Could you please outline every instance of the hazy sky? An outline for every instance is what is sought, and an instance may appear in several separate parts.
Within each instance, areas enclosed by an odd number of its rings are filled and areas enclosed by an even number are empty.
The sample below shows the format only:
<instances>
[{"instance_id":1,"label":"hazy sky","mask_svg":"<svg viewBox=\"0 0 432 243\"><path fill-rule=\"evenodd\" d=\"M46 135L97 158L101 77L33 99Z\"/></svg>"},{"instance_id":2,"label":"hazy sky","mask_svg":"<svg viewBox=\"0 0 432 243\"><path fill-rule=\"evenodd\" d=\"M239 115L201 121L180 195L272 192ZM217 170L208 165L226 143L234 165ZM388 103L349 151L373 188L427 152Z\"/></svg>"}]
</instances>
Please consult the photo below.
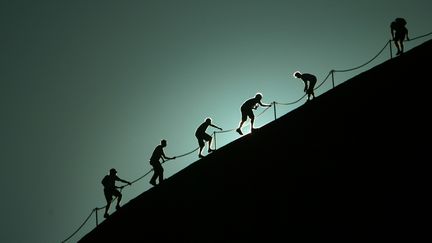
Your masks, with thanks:
<instances>
[{"instance_id":1,"label":"hazy sky","mask_svg":"<svg viewBox=\"0 0 432 243\"><path fill-rule=\"evenodd\" d=\"M182 155L198 147L194 134L196 128L207 116L212 117L215 124L225 129L236 128L240 118L239 108L242 102L262 91L264 103L275 101L284 103L295 101L303 95L303 83L291 75L296 70L313 73L322 81L332 69L343 69L355 67L369 60L382 49L390 37L389 24L396 17L406 17L411 38L432 32L431 0L393 1L300 0L294 1L215 0L93 1L89 0L59 1L1 0L0 5L1 50L0 59L1 124L0 146L2 197L0 204L0 242L41 243L60 242L73 233L95 207L103 207L105 202L100 181L110 168L117 168L119 177L133 181L151 169L148 160L155 146L163 139L169 141L165 151L168 156ZM166 177L170 176L198 159L197 153L164 163ZM125 203L150 188L148 176L122 191ZM364 68L347 74L336 73L337 84L388 59L390 51L386 50L379 58ZM226 132L217 136L218 148L240 137L234 132ZM75 242L96 226L93 216L89 222L70 242ZM256 125L261 126L274 119L271 109L256 119ZM278 116L285 114L304 102L294 105L277 107ZM315 94L319 95L332 87L328 80ZM423 42L419 40L406 43L407 50Z\"/></svg>"}]
</instances>

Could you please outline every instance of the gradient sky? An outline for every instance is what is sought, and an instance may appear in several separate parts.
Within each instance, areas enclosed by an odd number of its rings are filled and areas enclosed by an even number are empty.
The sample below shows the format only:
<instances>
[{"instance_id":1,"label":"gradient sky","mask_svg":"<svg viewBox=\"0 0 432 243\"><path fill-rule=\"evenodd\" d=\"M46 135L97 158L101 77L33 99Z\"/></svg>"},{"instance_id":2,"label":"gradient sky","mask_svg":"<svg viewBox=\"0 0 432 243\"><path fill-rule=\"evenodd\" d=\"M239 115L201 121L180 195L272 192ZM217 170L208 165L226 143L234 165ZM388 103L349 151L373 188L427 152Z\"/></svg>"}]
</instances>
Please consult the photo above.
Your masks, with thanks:
<instances>
[{"instance_id":1,"label":"gradient sky","mask_svg":"<svg viewBox=\"0 0 432 243\"><path fill-rule=\"evenodd\" d=\"M155 146L163 139L169 141L165 151L168 156L182 155L198 147L194 134L196 128L207 116L212 117L215 124L225 129L235 128L240 120L240 104L260 91L263 95L263 102L292 102L303 96L303 83L291 75L296 70L316 74L320 83L332 69L346 69L361 65L376 55L390 38L389 24L395 17L406 17L411 38L432 32L431 0L393 1L300 0L292 1L251 0L117 1L112 0L94 1L50 1L2 0L0 4L1 48L0 95L1 103L1 167L2 199L0 203L0 242L41 243L60 242L73 233L95 207L105 206L101 180L111 167L117 168L119 177L132 181L151 170L148 160ZM167 178L198 159L197 152L164 164ZM123 190L124 204L149 188L148 177ZM336 73L336 85L388 59L390 51L386 50L379 58L364 68L348 73ZM234 132L226 132L217 136L218 148L240 137ZM68 242L75 242L96 226L93 216L83 229ZM272 110L268 110L256 120L256 126L262 126L273 119ZM304 101L294 105L277 107L279 117L301 105ZM315 94L320 95L332 87L328 80ZM407 51L426 40L406 42Z\"/></svg>"}]
</instances>

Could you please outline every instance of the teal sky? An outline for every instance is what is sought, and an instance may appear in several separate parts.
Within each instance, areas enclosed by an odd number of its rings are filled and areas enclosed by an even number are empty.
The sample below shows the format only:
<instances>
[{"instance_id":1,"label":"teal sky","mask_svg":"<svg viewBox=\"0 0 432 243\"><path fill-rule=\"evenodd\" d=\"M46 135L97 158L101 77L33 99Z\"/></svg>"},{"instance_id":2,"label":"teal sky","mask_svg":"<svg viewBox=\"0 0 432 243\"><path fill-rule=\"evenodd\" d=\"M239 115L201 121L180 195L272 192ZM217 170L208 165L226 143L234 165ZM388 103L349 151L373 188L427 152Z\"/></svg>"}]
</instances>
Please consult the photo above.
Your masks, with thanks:
<instances>
[{"instance_id":1,"label":"teal sky","mask_svg":"<svg viewBox=\"0 0 432 243\"><path fill-rule=\"evenodd\" d=\"M0 242L60 242L73 233L95 207L103 207L105 203L100 181L110 168L117 168L119 177L133 181L151 169L148 161L152 151L162 138L169 141L165 151L168 156L182 155L198 147L194 134L196 128L208 116L213 118L213 123L227 130L237 127L240 117L239 108L242 102L262 91L264 103L275 101L285 103L295 101L303 95L303 83L291 75L296 70L316 74L320 83L332 69L346 69L361 65L376 55L390 38L389 24L395 17L406 17L411 38L432 32L431 0L394 1L344 1L340 0L318 1L307 0L289 1L256 0L119 1L48 1L4 0L0 2L1 54L0 84L1 114L0 127L2 200L0 206ZM164 163L166 178L199 159L197 153ZM390 51L386 50L380 57L364 68L348 73L336 73L336 85L388 59ZM124 204L149 188L148 177L123 190ZM240 137L235 132L218 134L217 140L218 148ZM255 121L258 127L273 120L273 110L268 110ZM75 242L95 226L94 216L79 233L68 242ZM303 103L289 106L277 106L278 116L285 114ZM332 87L328 80L315 94L320 95ZM408 50L424 41L424 39L405 43Z\"/></svg>"}]
</instances>

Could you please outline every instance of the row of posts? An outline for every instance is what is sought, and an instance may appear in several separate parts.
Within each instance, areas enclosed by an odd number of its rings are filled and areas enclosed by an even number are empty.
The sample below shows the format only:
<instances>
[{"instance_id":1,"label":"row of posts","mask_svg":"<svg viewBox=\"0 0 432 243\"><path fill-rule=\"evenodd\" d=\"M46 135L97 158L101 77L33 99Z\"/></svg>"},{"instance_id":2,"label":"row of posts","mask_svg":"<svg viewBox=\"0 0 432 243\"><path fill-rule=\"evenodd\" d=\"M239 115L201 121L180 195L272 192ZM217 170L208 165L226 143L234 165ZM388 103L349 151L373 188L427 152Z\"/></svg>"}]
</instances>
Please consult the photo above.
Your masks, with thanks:
<instances>
[{"instance_id":1,"label":"row of posts","mask_svg":"<svg viewBox=\"0 0 432 243\"><path fill-rule=\"evenodd\" d=\"M390 59L394 58L393 57L392 46L392 40L389 40L387 44L389 45ZM335 86L334 77L335 70L332 70L330 71L332 83L332 88L336 87ZM92 211L95 211L96 222L96 226L100 225L99 224L98 214L98 210L102 208L96 208ZM274 117L275 121L277 119L276 106L276 102L274 101L272 103L273 105ZM217 131L213 132L214 140L214 146L216 150L216 132ZM428 35L432 33L427 34ZM90 214L89 218L91 216ZM85 222L84 223L85 225Z\"/></svg>"},{"instance_id":2,"label":"row of posts","mask_svg":"<svg viewBox=\"0 0 432 243\"><path fill-rule=\"evenodd\" d=\"M271 103L273 107L274 119L275 121L277 118L277 113L276 104L278 104L274 101ZM330 71L332 83L332 88L336 87L335 86L334 77L335 70L332 70ZM99 224L98 213L99 208L95 208L94 210L95 212L96 226L100 225ZM217 149L217 142L216 131L214 131L213 134L214 139L213 140L214 148ZM390 41L388 42L389 46L390 58L392 59L393 57L391 44L392 40L388 40Z\"/></svg>"}]
</instances>

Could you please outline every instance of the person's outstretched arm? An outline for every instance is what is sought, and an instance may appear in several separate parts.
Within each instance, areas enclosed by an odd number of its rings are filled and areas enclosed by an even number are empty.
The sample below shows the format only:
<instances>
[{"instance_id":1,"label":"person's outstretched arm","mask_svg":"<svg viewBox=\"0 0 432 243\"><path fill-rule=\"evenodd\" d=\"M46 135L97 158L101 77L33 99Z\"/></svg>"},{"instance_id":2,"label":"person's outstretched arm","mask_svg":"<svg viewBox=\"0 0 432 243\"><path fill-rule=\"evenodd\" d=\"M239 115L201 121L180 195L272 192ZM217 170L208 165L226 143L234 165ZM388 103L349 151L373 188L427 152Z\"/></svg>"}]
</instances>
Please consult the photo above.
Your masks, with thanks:
<instances>
[{"instance_id":1,"label":"person's outstretched arm","mask_svg":"<svg viewBox=\"0 0 432 243\"><path fill-rule=\"evenodd\" d=\"M211 124L209 125L220 130L224 130L223 129L215 125Z\"/></svg>"},{"instance_id":2,"label":"person's outstretched arm","mask_svg":"<svg viewBox=\"0 0 432 243\"><path fill-rule=\"evenodd\" d=\"M116 180L127 184L130 185L132 184L130 182L117 177ZM121 187L115 186L118 188L123 188Z\"/></svg>"},{"instance_id":3,"label":"person's outstretched arm","mask_svg":"<svg viewBox=\"0 0 432 243\"><path fill-rule=\"evenodd\" d=\"M173 156L175 157L170 157L166 156L164 152L163 151L161 155L163 156L161 156L163 160L164 159L169 160L170 159L174 159L177 157Z\"/></svg>"},{"instance_id":4,"label":"person's outstretched arm","mask_svg":"<svg viewBox=\"0 0 432 243\"><path fill-rule=\"evenodd\" d=\"M271 107L271 104L265 104L260 101L259 104L260 105L264 107Z\"/></svg>"}]
</instances>

